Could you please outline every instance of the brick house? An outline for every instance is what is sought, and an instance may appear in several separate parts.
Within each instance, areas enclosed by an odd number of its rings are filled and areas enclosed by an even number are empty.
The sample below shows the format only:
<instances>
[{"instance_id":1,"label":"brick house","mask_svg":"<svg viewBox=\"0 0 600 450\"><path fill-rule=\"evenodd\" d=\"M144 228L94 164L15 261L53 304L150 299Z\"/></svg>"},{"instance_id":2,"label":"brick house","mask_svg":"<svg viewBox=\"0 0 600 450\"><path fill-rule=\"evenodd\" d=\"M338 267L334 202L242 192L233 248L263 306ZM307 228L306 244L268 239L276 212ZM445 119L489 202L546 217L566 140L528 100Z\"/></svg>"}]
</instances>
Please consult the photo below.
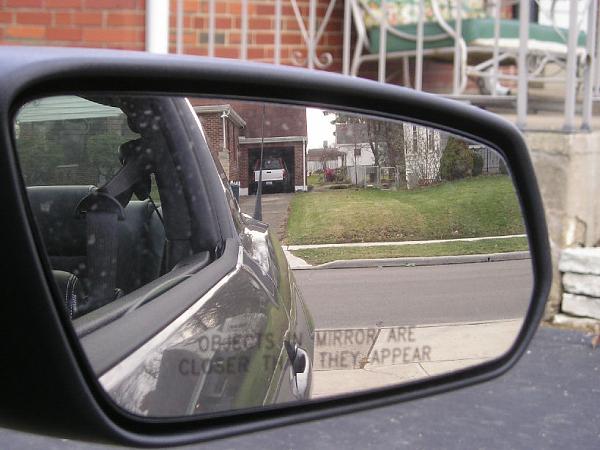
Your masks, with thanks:
<instances>
[{"instance_id":1,"label":"brick house","mask_svg":"<svg viewBox=\"0 0 600 450\"><path fill-rule=\"evenodd\" d=\"M148 11L151 0L2 0L0 14L0 45L41 45L87 47L140 50L148 50L152 35ZM248 0L247 47L244 55L241 47L242 19L242 2L238 0L222 0L215 3L215 23L214 56L291 65L305 60L307 48L302 29L308 26L309 0L296 0L298 18L291 1L282 0L281 7L280 55L275 55L275 2L271 0ZM181 44L183 53L193 55L209 55L209 0L182 0L183 12ZM342 72L342 57L344 2L339 0L334 3L330 17L316 46L316 55L329 55L332 61L325 70ZM424 64L423 89L430 92L447 92L452 83L452 67L450 63L426 59ZM177 0L163 0L168 7L168 36L165 50L173 53L177 52L176 21ZM388 61L389 82L400 82L402 65L401 61ZM361 68L360 75L367 78L377 78L377 63L366 63ZM330 0L316 0L316 15L319 20L325 16ZM409 71L414 72L413 62Z\"/></svg>"},{"instance_id":2,"label":"brick house","mask_svg":"<svg viewBox=\"0 0 600 450\"><path fill-rule=\"evenodd\" d=\"M193 107L198 116L202 124L206 139L214 158L219 160L231 182L239 182L239 143L240 131L246 127L246 123L232 107L230 104L217 104L213 105L198 105Z\"/></svg>"},{"instance_id":3,"label":"brick house","mask_svg":"<svg viewBox=\"0 0 600 450\"><path fill-rule=\"evenodd\" d=\"M2 0L0 14L0 45L40 45L90 47L137 50L147 50L148 24L147 10L151 0ZM248 5L248 44L246 58L250 60L269 62L274 60L275 8L273 0L249 0ZM216 2L215 9L215 57L241 59L242 2L238 0L222 0ZM194 55L208 55L209 0L183 0L183 53ZM291 3L284 0L282 6L280 64L291 64L295 52L306 52L305 43ZM331 18L320 42L318 52L331 52L334 58L331 70L339 71L341 64L343 2L337 2ZM162 0L169 5L169 38L168 49L170 53L176 53L176 16L177 0ZM299 11L304 18L308 17L308 1L299 0ZM318 0L317 12L319 18L324 15L328 0Z\"/></svg>"},{"instance_id":4,"label":"brick house","mask_svg":"<svg viewBox=\"0 0 600 450\"><path fill-rule=\"evenodd\" d=\"M240 195L249 195L255 188L252 183L254 167L260 156L261 143L264 150L264 157L274 156L283 158L293 180L294 190L306 190L305 174L307 133L306 110L300 107L246 102L229 102L225 104L222 100L204 99L192 99L192 104L202 123L211 152L221 163L230 180L240 185Z\"/></svg>"},{"instance_id":5,"label":"brick house","mask_svg":"<svg viewBox=\"0 0 600 450\"><path fill-rule=\"evenodd\" d=\"M42 45L144 50L148 49L148 38L151 33L148 18L149 0L2 0L0 14L0 45ZM212 152L217 156L231 180L240 183L240 194L247 194L251 188L252 168L260 148L261 125L256 117L261 117L255 105L226 102L209 102L195 101L194 106L203 125ZM304 109L267 107L264 148L267 154L281 154L294 176L294 189L303 189L306 184L303 170L306 141L306 118ZM253 0L248 2L248 33L247 60L274 62L274 3L269 0ZM214 57L241 58L241 1L225 0L216 3ZM209 0L183 0L183 53L194 55L208 55L208 22ZM294 53L305 51L305 45L291 3L283 1L280 63L291 64ZM336 54L331 69L338 70L340 66L341 50L342 9L339 4L318 49ZM176 52L176 0L163 0L169 7L169 52ZM299 10L305 17L308 13L308 2L299 2ZM323 14L327 3L319 0L319 13Z\"/></svg>"},{"instance_id":6,"label":"brick house","mask_svg":"<svg viewBox=\"0 0 600 450\"><path fill-rule=\"evenodd\" d=\"M292 176L294 190L306 190L306 157L307 135L306 109L301 107L278 105L271 105L256 103L236 103L235 108L246 121L247 125L240 137L240 180L240 194L244 195L253 192L253 171L256 161L260 156L261 142L264 149L264 156L282 157L288 170Z\"/></svg>"}]
</instances>

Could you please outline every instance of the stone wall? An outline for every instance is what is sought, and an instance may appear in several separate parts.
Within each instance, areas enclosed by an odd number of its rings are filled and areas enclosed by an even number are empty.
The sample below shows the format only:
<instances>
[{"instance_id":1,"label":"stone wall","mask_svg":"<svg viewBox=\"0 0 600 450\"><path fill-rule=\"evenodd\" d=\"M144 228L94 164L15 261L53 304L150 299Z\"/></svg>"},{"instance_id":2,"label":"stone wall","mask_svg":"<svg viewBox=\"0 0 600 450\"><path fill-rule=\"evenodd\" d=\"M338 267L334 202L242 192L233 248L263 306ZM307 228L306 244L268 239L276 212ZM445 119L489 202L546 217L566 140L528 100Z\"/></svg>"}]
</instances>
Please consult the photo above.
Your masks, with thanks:
<instances>
[{"instance_id":1,"label":"stone wall","mask_svg":"<svg viewBox=\"0 0 600 450\"><path fill-rule=\"evenodd\" d=\"M563 315L569 315L574 323L587 324L591 323L590 319L600 320L600 248L570 248L563 251L560 256L559 269L562 275L562 283L564 291L562 297L561 311ZM563 316L558 318L559 321L567 319Z\"/></svg>"},{"instance_id":2,"label":"stone wall","mask_svg":"<svg viewBox=\"0 0 600 450\"><path fill-rule=\"evenodd\" d=\"M559 312L562 298L563 284L558 264L561 253L564 249L580 246L595 246L600 240L600 210L598 199L600 191L600 182L597 177L600 172L600 132L585 132L567 134L562 132L531 131L524 133L530 149L538 183L541 190L549 232L553 263L553 284L546 310L546 319L549 319Z\"/></svg>"}]
</instances>

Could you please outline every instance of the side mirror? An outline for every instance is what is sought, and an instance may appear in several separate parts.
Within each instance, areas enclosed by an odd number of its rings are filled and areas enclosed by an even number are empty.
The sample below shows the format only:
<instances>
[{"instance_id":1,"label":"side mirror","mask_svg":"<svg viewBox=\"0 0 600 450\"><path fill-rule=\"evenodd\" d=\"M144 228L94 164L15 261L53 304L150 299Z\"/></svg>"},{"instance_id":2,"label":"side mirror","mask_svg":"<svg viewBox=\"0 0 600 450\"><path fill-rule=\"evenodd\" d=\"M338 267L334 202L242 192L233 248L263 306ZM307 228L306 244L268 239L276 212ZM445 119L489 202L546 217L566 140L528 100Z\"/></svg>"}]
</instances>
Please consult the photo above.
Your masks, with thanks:
<instances>
[{"instance_id":1,"label":"side mirror","mask_svg":"<svg viewBox=\"0 0 600 450\"><path fill-rule=\"evenodd\" d=\"M1 316L5 367L0 393L6 406L0 416L3 425L63 436L150 446L176 445L429 396L490 379L507 371L522 355L539 324L551 281L549 246L543 208L527 148L519 131L503 119L467 105L410 90L329 74L235 62L111 51L57 50L3 47L0 51L0 143L0 189L5 221L2 245L6 255L15 255L2 275L6 299ZM78 221L74 212L80 199L110 183L123 206L123 217L92 208ZM126 141L153 165L121 162L115 150ZM254 219L253 191L264 191L262 222ZM151 186L135 198L141 170ZM329 133L331 145L315 148L313 138ZM238 213L231 191L245 214Z\"/></svg>"}]
</instances>

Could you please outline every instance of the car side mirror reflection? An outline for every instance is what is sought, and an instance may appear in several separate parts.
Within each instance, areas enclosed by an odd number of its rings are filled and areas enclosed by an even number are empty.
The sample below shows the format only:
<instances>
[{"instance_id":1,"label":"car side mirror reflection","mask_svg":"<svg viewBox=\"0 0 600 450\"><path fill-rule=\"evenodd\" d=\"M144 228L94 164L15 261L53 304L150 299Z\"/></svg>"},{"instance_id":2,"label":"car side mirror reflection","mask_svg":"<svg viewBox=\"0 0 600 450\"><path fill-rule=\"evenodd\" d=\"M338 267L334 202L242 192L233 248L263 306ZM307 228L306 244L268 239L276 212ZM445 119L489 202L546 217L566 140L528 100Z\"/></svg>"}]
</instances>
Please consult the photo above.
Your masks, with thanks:
<instances>
[{"instance_id":1,"label":"car side mirror reflection","mask_svg":"<svg viewBox=\"0 0 600 450\"><path fill-rule=\"evenodd\" d=\"M315 400L420 381L495 360L505 354L515 342L529 307L534 285L532 263L519 200L506 162L496 148L432 127L333 110L226 99L123 95L49 96L24 105L15 118L16 147L32 213L51 273L56 303L71 320L83 350L101 385L119 406L132 413L156 418L239 410L273 404ZM263 222L253 219L259 190ZM78 216L74 211L84 198L88 207Z\"/></svg>"}]
</instances>

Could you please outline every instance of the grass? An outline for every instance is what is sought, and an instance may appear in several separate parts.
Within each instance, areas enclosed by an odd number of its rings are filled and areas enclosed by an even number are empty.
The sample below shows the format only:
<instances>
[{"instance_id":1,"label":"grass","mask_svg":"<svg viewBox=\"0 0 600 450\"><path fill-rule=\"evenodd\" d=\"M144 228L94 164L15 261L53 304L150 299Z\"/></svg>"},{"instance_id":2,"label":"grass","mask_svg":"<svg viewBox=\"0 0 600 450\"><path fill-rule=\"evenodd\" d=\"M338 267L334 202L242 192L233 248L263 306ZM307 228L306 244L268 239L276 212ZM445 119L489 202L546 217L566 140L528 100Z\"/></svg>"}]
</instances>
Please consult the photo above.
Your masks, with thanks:
<instances>
[{"instance_id":1,"label":"grass","mask_svg":"<svg viewBox=\"0 0 600 450\"><path fill-rule=\"evenodd\" d=\"M426 187L399 191L385 191L373 189L351 189L297 194L290 205L287 235L287 244L314 244L449 239L456 238L524 234L524 228L517 198L510 177L500 175L473 178Z\"/></svg>"},{"instance_id":2,"label":"grass","mask_svg":"<svg viewBox=\"0 0 600 450\"><path fill-rule=\"evenodd\" d=\"M516 238L494 239L471 242L454 242L430 244L413 244L397 246L362 247L331 248L294 250L293 254L303 259L310 264L316 265L337 260L393 258L406 257L449 256L458 255L467 255L510 252L519 251L528 251L527 238L521 237Z\"/></svg>"},{"instance_id":3,"label":"grass","mask_svg":"<svg viewBox=\"0 0 600 450\"><path fill-rule=\"evenodd\" d=\"M307 177L307 183L308 185L317 186L324 184L323 175L324 174L317 174L313 173Z\"/></svg>"}]
</instances>

